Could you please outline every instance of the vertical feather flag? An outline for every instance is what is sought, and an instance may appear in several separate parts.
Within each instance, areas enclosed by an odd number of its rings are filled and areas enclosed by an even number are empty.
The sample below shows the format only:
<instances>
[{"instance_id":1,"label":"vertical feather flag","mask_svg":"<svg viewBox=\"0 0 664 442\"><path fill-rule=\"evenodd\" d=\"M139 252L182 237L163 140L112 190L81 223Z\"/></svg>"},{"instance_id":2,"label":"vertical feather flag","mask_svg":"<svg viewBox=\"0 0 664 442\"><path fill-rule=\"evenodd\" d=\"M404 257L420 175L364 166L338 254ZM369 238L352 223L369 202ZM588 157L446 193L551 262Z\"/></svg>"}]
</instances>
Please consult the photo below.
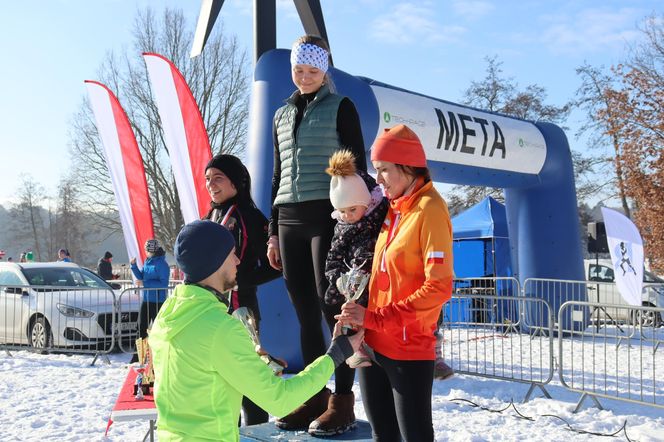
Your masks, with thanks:
<instances>
[{"instance_id":1,"label":"vertical feather flag","mask_svg":"<svg viewBox=\"0 0 664 442\"><path fill-rule=\"evenodd\" d=\"M143 246L148 239L154 238L154 228L144 167L138 146L128 118L117 98L109 88L97 81L85 80L91 105L96 121L97 127L104 149L104 153L117 203L127 251L130 258L136 257L140 267L147 257Z\"/></svg>"},{"instance_id":2,"label":"vertical feather flag","mask_svg":"<svg viewBox=\"0 0 664 442\"><path fill-rule=\"evenodd\" d=\"M211 158L211 151L208 135L198 106L184 78L172 62L159 54L143 53L161 120L166 144L168 149L185 223L199 219L207 213L210 199L205 186L205 167Z\"/></svg>"},{"instance_id":3,"label":"vertical feather flag","mask_svg":"<svg viewBox=\"0 0 664 442\"><path fill-rule=\"evenodd\" d=\"M620 294L627 303L634 306L642 306L642 300L644 257L644 251L642 238L635 224L624 215L614 210L602 206L601 210L606 229L607 241L614 271L616 285Z\"/></svg>"}]
</instances>

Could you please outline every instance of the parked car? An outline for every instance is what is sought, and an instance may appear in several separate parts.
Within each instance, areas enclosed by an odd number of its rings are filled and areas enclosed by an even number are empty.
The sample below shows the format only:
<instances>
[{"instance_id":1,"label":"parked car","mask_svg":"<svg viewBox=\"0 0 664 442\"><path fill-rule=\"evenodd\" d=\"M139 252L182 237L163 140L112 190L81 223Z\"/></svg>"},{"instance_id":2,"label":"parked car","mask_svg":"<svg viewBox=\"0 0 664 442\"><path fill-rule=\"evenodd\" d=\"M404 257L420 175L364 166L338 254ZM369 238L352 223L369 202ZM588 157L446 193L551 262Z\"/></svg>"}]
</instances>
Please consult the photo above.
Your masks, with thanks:
<instances>
[{"instance_id":1,"label":"parked car","mask_svg":"<svg viewBox=\"0 0 664 442\"><path fill-rule=\"evenodd\" d=\"M588 284L588 297L590 302L597 302L601 304L628 305L619 292L615 284L615 275L612 262L607 259L588 259L584 261L587 280L602 283L596 285ZM644 306L664 308L664 280L651 272L644 270L643 277L642 304ZM641 322L642 325L658 327L662 325L662 315L658 312L637 312L635 317L629 317L629 309L611 309L608 313L615 321L631 321L635 323Z\"/></svg>"},{"instance_id":2,"label":"parked car","mask_svg":"<svg viewBox=\"0 0 664 442\"><path fill-rule=\"evenodd\" d=\"M140 300L137 296L123 296L119 306L119 291L114 291L112 287L96 274L73 263L52 262L48 263L0 263L0 342L8 344L24 344L43 349L52 347L95 348L108 348L114 334L116 339L131 340L136 339Z\"/></svg>"}]
</instances>

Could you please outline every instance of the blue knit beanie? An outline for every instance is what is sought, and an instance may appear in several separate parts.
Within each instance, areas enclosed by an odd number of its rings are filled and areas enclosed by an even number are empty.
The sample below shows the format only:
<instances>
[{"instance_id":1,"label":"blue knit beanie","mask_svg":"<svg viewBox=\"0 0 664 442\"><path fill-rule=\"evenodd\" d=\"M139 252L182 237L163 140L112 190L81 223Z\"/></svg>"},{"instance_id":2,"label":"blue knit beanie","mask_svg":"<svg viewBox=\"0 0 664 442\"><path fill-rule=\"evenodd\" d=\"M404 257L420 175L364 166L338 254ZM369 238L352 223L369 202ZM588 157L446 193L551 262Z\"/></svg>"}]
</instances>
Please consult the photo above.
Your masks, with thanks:
<instances>
[{"instance_id":1,"label":"blue knit beanie","mask_svg":"<svg viewBox=\"0 0 664 442\"><path fill-rule=\"evenodd\" d=\"M208 277L220 268L228 256L233 250L235 243L231 233L224 227L209 220L197 220L183 226L176 239L174 250L175 259L178 266L185 273L185 281L192 283L198 282Z\"/></svg>"}]
</instances>

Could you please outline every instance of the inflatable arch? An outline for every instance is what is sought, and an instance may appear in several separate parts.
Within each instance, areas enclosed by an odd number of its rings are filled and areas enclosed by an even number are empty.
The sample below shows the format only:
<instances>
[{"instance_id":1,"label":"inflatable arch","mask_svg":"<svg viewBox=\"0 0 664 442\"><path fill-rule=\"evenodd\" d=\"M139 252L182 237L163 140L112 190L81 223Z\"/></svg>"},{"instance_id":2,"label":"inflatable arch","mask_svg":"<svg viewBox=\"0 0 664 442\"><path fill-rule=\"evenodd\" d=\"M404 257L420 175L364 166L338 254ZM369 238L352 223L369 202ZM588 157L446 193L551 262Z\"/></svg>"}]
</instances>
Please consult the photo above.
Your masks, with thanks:
<instances>
[{"instance_id":1,"label":"inflatable arch","mask_svg":"<svg viewBox=\"0 0 664 442\"><path fill-rule=\"evenodd\" d=\"M558 126L548 123L535 123L479 110L397 88L366 78L354 76L332 67L330 72L337 91L353 100L360 116L367 155L376 135L385 128L404 123L417 133L424 145L432 178L439 182L504 188L514 273L521 283L530 278L547 278L569 280L584 280L580 233L571 153L564 133ZM270 213L273 166L272 120L275 111L295 89L290 76L290 50L274 49L264 53L256 63L250 107L249 142L249 168L254 184L253 190L256 203L266 214ZM295 369L301 366L299 343L299 325L281 280L260 288L260 297L264 346L275 354L287 359ZM554 313L567 300L563 294L550 295L526 292L526 296L545 296ZM538 327L543 319L534 314L526 323Z\"/></svg>"}]
</instances>

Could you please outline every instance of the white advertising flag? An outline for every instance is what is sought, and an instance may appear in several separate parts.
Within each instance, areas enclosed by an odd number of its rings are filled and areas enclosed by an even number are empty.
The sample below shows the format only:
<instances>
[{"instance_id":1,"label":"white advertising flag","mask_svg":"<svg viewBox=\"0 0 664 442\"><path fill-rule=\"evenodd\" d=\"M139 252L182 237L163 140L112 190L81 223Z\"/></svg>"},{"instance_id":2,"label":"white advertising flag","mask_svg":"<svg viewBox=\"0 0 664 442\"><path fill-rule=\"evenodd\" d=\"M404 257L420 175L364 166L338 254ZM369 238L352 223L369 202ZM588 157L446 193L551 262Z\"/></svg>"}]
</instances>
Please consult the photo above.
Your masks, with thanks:
<instances>
[{"instance_id":1,"label":"white advertising flag","mask_svg":"<svg viewBox=\"0 0 664 442\"><path fill-rule=\"evenodd\" d=\"M608 245L614 269L616 284L620 294L627 303L634 306L642 306L641 297L643 282L643 274L644 256L642 239L637 228L631 220L617 211L601 207L605 225Z\"/></svg>"}]
</instances>

